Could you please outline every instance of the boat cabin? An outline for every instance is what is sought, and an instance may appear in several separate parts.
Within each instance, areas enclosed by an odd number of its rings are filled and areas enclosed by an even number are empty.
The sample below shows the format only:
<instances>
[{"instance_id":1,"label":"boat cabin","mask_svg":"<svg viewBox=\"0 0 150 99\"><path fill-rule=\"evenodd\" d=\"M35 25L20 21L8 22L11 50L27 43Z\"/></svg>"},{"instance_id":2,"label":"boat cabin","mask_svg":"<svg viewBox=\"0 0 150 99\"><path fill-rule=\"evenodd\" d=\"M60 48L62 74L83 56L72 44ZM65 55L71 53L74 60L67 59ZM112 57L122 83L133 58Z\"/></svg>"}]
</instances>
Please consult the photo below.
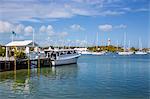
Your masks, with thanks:
<instances>
[{"instance_id":1,"label":"boat cabin","mask_svg":"<svg viewBox=\"0 0 150 99\"><path fill-rule=\"evenodd\" d=\"M74 54L78 54L76 50L70 49L57 49L59 50L54 49L52 50L46 50L44 51L47 58L48 57L52 59L52 60L56 60L58 57L69 56L73 55Z\"/></svg>"}]
</instances>

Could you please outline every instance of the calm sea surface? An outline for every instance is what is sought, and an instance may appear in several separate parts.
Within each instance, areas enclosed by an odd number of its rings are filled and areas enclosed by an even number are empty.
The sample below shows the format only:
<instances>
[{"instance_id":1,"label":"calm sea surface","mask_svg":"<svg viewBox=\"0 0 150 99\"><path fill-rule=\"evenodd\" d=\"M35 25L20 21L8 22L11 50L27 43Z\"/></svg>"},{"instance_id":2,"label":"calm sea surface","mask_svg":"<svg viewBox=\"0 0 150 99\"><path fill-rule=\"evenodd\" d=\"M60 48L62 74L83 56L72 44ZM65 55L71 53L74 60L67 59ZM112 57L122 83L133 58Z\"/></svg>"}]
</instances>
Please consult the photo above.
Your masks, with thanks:
<instances>
[{"instance_id":1,"label":"calm sea surface","mask_svg":"<svg viewBox=\"0 0 150 99\"><path fill-rule=\"evenodd\" d=\"M150 56L146 55L147 56L119 56L115 55L99 56L84 55L79 58L78 63L79 64L61 66L54 68L49 68L33 69L29 71L27 70L18 70L14 76L14 72L0 72L0 99L150 99Z\"/></svg>"}]
</instances>

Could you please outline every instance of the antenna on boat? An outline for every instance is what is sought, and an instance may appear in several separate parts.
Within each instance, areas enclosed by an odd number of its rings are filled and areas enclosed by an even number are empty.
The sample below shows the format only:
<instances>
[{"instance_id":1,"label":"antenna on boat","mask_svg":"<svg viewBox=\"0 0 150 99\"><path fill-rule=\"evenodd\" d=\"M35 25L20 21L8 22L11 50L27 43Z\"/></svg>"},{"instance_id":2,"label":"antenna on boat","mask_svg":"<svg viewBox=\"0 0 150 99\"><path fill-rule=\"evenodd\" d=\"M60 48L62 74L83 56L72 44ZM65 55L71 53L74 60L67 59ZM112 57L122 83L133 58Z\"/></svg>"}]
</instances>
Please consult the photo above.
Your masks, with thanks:
<instances>
[{"instance_id":1,"label":"antenna on boat","mask_svg":"<svg viewBox=\"0 0 150 99\"><path fill-rule=\"evenodd\" d=\"M34 43L34 38L35 40L34 36L35 30L33 29L32 33L33 31L33 36L32 34L33 38L32 36L33 44L33 48L35 46Z\"/></svg>"}]
</instances>

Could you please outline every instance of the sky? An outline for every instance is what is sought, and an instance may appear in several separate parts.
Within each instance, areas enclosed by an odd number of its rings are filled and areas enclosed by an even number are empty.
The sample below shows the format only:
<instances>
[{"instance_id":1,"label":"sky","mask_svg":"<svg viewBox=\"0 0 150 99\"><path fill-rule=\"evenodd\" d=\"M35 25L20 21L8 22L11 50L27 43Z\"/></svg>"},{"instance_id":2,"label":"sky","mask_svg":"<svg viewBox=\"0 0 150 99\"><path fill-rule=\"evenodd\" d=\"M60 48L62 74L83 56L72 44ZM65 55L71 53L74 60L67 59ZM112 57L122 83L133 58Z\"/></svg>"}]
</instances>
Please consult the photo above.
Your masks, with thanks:
<instances>
[{"instance_id":1,"label":"sky","mask_svg":"<svg viewBox=\"0 0 150 99\"><path fill-rule=\"evenodd\" d=\"M36 42L42 46L57 45L61 46L65 45L69 46L74 45L78 46L95 45L106 45L109 38L112 45L116 45L123 46L125 41L126 46L130 46L137 47L139 46L139 39L141 39L142 47L150 47L150 5L150 0L0 0L0 44L6 44L12 40L12 31L14 31L17 35L13 35L15 40L32 40L34 32L34 37ZM126 40L124 40L124 35L126 35Z\"/></svg>"}]
</instances>

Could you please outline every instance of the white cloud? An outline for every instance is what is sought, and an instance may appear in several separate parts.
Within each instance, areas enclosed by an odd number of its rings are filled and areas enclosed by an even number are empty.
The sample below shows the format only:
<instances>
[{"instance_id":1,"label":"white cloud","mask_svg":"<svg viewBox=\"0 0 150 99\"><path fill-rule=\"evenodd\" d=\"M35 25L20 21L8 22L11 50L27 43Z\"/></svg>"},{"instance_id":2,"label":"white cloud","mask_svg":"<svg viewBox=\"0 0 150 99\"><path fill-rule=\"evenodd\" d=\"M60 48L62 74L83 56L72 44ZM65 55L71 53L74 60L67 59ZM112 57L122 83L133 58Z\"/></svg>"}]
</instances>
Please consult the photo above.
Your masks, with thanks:
<instances>
[{"instance_id":1,"label":"white cloud","mask_svg":"<svg viewBox=\"0 0 150 99\"><path fill-rule=\"evenodd\" d=\"M50 19L67 18L71 18L71 17L79 15L84 16L96 16L117 15L124 14L130 9L126 7L124 7L125 9L122 9L123 7L116 7L119 4L116 4L122 0L92 0L94 1L88 0L78 0L64 1L50 0L42 1L42 2L38 0L23 0L19 1L13 0L13 2L9 2L4 0L2 1L2 5L0 7L0 13L4 16L0 18L3 20L12 21L14 22L19 21L20 21L41 22L42 19ZM114 2L116 6L114 7L113 6ZM144 10L145 12L145 9L141 9L142 11ZM18 4L19 2L19 6ZM100 5L100 9L99 7Z\"/></svg>"},{"instance_id":2,"label":"white cloud","mask_svg":"<svg viewBox=\"0 0 150 99\"><path fill-rule=\"evenodd\" d=\"M128 7L124 7L126 8L122 8L122 10L127 11L131 11L132 9Z\"/></svg>"},{"instance_id":3,"label":"white cloud","mask_svg":"<svg viewBox=\"0 0 150 99\"><path fill-rule=\"evenodd\" d=\"M105 25L99 25L98 28L102 31L107 32L112 30L113 26L108 24L103 24Z\"/></svg>"},{"instance_id":4,"label":"white cloud","mask_svg":"<svg viewBox=\"0 0 150 99\"><path fill-rule=\"evenodd\" d=\"M112 31L112 29L123 29L127 28L127 25L123 24L112 26L114 25L109 24L105 24L103 25L99 25L98 27L100 30L105 32Z\"/></svg>"},{"instance_id":5,"label":"white cloud","mask_svg":"<svg viewBox=\"0 0 150 99\"><path fill-rule=\"evenodd\" d=\"M4 21L0 21L0 33L7 33L12 31L14 27L14 25L8 22Z\"/></svg>"},{"instance_id":6,"label":"white cloud","mask_svg":"<svg viewBox=\"0 0 150 99\"><path fill-rule=\"evenodd\" d=\"M61 35L60 36L64 37L68 35L68 33L67 32L63 32L59 34Z\"/></svg>"},{"instance_id":7,"label":"white cloud","mask_svg":"<svg viewBox=\"0 0 150 99\"><path fill-rule=\"evenodd\" d=\"M47 28L47 33L49 34L53 34L54 33L54 29L53 29L52 25L48 25Z\"/></svg>"},{"instance_id":8,"label":"white cloud","mask_svg":"<svg viewBox=\"0 0 150 99\"><path fill-rule=\"evenodd\" d=\"M55 31L52 25L44 26L44 25L40 27L39 32L40 33L45 33L49 36L62 37L64 37L68 35L68 33L66 32L58 32L60 33L55 32Z\"/></svg>"},{"instance_id":9,"label":"white cloud","mask_svg":"<svg viewBox=\"0 0 150 99\"><path fill-rule=\"evenodd\" d=\"M28 36L32 34L34 30L35 29L31 26L26 26L28 27L25 27L24 31L26 36Z\"/></svg>"},{"instance_id":10,"label":"white cloud","mask_svg":"<svg viewBox=\"0 0 150 99\"><path fill-rule=\"evenodd\" d=\"M14 31L17 33L24 33L24 30L25 26L21 24L17 25Z\"/></svg>"},{"instance_id":11,"label":"white cloud","mask_svg":"<svg viewBox=\"0 0 150 99\"><path fill-rule=\"evenodd\" d=\"M149 9L147 8L141 8L133 10L136 12L140 12L149 11Z\"/></svg>"},{"instance_id":12,"label":"white cloud","mask_svg":"<svg viewBox=\"0 0 150 99\"><path fill-rule=\"evenodd\" d=\"M100 13L99 14L99 15L104 16L109 16L112 15L110 16L114 15L112 16L124 14L126 13L122 11L117 11L107 10L105 11L104 11Z\"/></svg>"},{"instance_id":13,"label":"white cloud","mask_svg":"<svg viewBox=\"0 0 150 99\"><path fill-rule=\"evenodd\" d=\"M41 33L45 33L46 31L46 25L45 27L44 25L40 27L39 32Z\"/></svg>"},{"instance_id":14,"label":"white cloud","mask_svg":"<svg viewBox=\"0 0 150 99\"><path fill-rule=\"evenodd\" d=\"M73 16L73 14L67 11L65 10L67 9L55 9L52 11L47 15L44 17L51 18L69 18Z\"/></svg>"},{"instance_id":15,"label":"white cloud","mask_svg":"<svg viewBox=\"0 0 150 99\"><path fill-rule=\"evenodd\" d=\"M127 26L123 24L118 25L114 26L114 28L119 29L123 29L127 28Z\"/></svg>"},{"instance_id":16,"label":"white cloud","mask_svg":"<svg viewBox=\"0 0 150 99\"><path fill-rule=\"evenodd\" d=\"M29 35L33 32L34 28L32 26L28 26L26 27L22 24L13 24L9 22L4 21L0 21L0 33L9 33L13 31L17 33L15 34L20 34Z\"/></svg>"},{"instance_id":17,"label":"white cloud","mask_svg":"<svg viewBox=\"0 0 150 99\"><path fill-rule=\"evenodd\" d=\"M69 27L73 30L79 31L82 30L80 31L86 30L78 24L74 24Z\"/></svg>"},{"instance_id":18,"label":"white cloud","mask_svg":"<svg viewBox=\"0 0 150 99\"><path fill-rule=\"evenodd\" d=\"M130 12L145 12L150 10L147 8L134 8L124 7L126 8L122 8L122 10Z\"/></svg>"},{"instance_id":19,"label":"white cloud","mask_svg":"<svg viewBox=\"0 0 150 99\"><path fill-rule=\"evenodd\" d=\"M48 25L47 27L43 25L43 26L40 27L39 32L40 33L46 33L50 36L54 35L54 33L55 35L54 30L52 25Z\"/></svg>"}]
</instances>

